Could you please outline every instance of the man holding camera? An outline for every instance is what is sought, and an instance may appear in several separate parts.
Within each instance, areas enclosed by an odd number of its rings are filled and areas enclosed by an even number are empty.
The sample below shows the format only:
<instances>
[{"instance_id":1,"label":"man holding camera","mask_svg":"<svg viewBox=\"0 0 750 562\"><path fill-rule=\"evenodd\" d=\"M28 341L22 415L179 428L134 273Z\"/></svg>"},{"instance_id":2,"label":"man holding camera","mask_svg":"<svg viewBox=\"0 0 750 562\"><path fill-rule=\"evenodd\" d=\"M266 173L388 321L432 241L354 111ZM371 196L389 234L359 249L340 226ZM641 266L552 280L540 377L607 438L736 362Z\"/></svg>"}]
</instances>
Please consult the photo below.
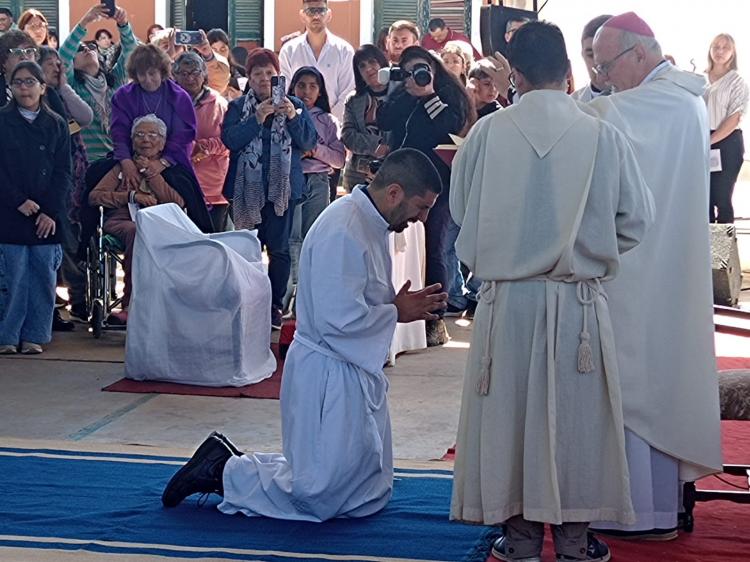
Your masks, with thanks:
<instances>
[{"instance_id":1,"label":"man holding camera","mask_svg":"<svg viewBox=\"0 0 750 562\"><path fill-rule=\"evenodd\" d=\"M281 74L290 80L298 68L305 66L313 66L323 74L331 108L331 113L342 123L346 96L355 89L353 62L354 49L348 42L332 33L326 28L333 15L326 0L304 0L300 16L306 30L303 34L286 42L279 52Z\"/></svg>"},{"instance_id":2,"label":"man holding camera","mask_svg":"<svg viewBox=\"0 0 750 562\"><path fill-rule=\"evenodd\" d=\"M168 484L161 499L166 507L176 507L188 494L216 492L225 498L218 508L225 513L319 522L338 517L365 517L382 509L389 502L394 484L390 421L387 396L388 382L383 371L397 322L404 323L435 318L434 313L444 308L447 295L436 285L412 292L408 282L396 293L391 281L391 260L388 241L390 232L401 232L412 222L425 221L440 191L440 177L431 162L417 150L396 150L385 159L369 186L358 186L350 196L335 201L319 217L305 239L300 260L296 335L287 355L281 393L283 454L242 454L225 437L212 433Z\"/></svg>"}]
</instances>

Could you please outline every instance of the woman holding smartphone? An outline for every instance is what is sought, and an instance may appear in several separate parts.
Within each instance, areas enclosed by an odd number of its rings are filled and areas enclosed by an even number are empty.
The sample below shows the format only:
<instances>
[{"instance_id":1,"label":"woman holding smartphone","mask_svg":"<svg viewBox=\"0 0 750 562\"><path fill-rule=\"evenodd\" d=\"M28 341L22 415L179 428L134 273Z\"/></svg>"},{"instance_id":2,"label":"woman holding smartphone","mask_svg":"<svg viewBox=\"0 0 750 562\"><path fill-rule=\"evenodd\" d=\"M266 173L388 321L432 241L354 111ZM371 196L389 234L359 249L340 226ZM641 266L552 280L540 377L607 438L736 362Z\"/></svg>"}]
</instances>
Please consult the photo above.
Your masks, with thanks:
<instances>
[{"instance_id":1,"label":"woman holding smartphone","mask_svg":"<svg viewBox=\"0 0 750 562\"><path fill-rule=\"evenodd\" d=\"M289 277L291 264L289 242L295 201L301 197L306 184L302 168L302 154L313 149L318 141L315 126L303 102L294 97L284 95L283 85L279 83L279 59L273 51L259 48L249 52L247 62L248 89L246 94L230 103L222 128L222 140L230 152L230 165L224 190L225 197L232 201L232 218L237 229L258 229L258 238L266 248L269 258L268 274L271 282L272 297L271 325L275 330L281 327L282 303Z\"/></svg>"}]
</instances>

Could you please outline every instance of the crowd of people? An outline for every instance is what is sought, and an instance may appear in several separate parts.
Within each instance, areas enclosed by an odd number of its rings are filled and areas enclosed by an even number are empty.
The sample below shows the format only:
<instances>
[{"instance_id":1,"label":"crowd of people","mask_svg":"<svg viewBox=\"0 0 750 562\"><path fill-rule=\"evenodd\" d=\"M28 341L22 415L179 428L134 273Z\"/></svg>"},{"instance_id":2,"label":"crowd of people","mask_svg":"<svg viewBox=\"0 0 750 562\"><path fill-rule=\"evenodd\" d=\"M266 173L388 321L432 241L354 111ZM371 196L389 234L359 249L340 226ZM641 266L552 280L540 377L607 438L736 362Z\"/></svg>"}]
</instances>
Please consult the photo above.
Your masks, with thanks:
<instances>
[{"instance_id":1,"label":"crowd of people","mask_svg":"<svg viewBox=\"0 0 750 562\"><path fill-rule=\"evenodd\" d=\"M383 43L354 47L328 29L332 11L326 0L302 0L300 16L306 31L286 38L279 54L264 48L235 52L224 30L201 31L199 45L181 46L174 30L153 25L144 44L135 37L124 9L93 5L56 50L44 14L30 9L17 20L0 9L0 14L0 251L0 353L41 353L56 323L55 286L68 286L71 318L87 321L86 279L77 258L84 208L104 207L104 231L123 242L125 279L123 308L111 321L127 324L136 225L131 210L170 202L180 206L203 232L254 229L268 256L272 328L280 329L291 291L296 293L297 330L285 368L281 395L284 454L242 454L224 435L213 433L169 483L162 499L169 508L196 492L219 492L222 512L314 521L372 514L388 503L393 483L386 377L382 373L396 324L424 321L427 346L448 341L444 315L476 314L459 426L452 519L504 526L492 554L502 560L539 560L544 523L552 524L558 560L609 560L609 548L589 531L665 540L677 536L679 480L693 480L721 467L711 313L708 222L733 222L731 195L744 157L740 124L749 97L731 36L721 33L710 44L706 77L680 70L666 59L649 25L633 13L593 18L582 31L581 50L591 81L573 93L570 64L561 31L551 23L512 19L506 26L507 55L481 56L468 39L436 17L425 35L410 21L396 21L383 35ZM424 222L424 290L393 286L387 236ZM451 165L434 149L466 138ZM104 30L91 27L106 17L116 21L118 38ZM338 185L351 194L336 199ZM711 149L718 164L708 168Z\"/></svg>"}]
</instances>

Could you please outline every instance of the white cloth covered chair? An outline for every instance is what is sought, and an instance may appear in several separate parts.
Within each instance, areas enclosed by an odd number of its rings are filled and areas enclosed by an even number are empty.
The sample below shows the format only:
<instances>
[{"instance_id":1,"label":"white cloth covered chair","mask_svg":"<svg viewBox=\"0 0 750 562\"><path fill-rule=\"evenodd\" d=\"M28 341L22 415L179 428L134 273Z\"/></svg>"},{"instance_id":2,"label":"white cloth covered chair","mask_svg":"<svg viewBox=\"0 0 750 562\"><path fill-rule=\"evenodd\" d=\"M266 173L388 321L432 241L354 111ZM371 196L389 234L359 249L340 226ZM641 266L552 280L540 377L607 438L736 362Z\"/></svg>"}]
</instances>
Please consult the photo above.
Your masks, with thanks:
<instances>
[{"instance_id":1,"label":"white cloth covered chair","mask_svg":"<svg viewBox=\"0 0 750 562\"><path fill-rule=\"evenodd\" d=\"M176 204L166 204L139 210L136 216L137 231L132 268L133 291L128 317L125 371L126 377L137 380L154 380L213 387L247 385L270 377L276 369L276 360L270 348L270 324L271 286L261 262L261 245L254 233L246 230L206 235L202 233Z\"/></svg>"},{"instance_id":2,"label":"white cloth covered chair","mask_svg":"<svg viewBox=\"0 0 750 562\"><path fill-rule=\"evenodd\" d=\"M410 290L414 291L424 289L425 251L425 233L423 223L419 222L411 223L402 233L392 233L389 238L389 244L392 261L392 278L395 291L398 292L407 280L411 281ZM399 353L427 348L425 321L417 321L406 324L397 324L390 349L388 364L391 366L395 365L396 357Z\"/></svg>"}]
</instances>

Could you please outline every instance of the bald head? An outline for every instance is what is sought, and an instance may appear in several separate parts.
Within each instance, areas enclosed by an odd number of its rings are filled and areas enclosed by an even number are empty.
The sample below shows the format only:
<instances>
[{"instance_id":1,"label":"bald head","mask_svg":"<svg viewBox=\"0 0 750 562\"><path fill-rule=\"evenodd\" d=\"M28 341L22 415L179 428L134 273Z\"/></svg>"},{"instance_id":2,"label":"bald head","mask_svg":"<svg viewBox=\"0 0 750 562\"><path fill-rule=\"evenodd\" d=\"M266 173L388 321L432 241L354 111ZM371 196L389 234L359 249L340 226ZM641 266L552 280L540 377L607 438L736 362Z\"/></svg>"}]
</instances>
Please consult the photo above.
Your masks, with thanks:
<instances>
[{"instance_id":1,"label":"bald head","mask_svg":"<svg viewBox=\"0 0 750 562\"><path fill-rule=\"evenodd\" d=\"M641 33L650 33L650 29L642 26L628 26L631 30L636 28L637 32L610 25L610 20L598 30L594 38L593 47L594 62L597 69L598 81L602 81L617 91L622 91L634 88L641 84L644 79L663 59L660 45L652 35L645 35Z\"/></svg>"}]
</instances>

